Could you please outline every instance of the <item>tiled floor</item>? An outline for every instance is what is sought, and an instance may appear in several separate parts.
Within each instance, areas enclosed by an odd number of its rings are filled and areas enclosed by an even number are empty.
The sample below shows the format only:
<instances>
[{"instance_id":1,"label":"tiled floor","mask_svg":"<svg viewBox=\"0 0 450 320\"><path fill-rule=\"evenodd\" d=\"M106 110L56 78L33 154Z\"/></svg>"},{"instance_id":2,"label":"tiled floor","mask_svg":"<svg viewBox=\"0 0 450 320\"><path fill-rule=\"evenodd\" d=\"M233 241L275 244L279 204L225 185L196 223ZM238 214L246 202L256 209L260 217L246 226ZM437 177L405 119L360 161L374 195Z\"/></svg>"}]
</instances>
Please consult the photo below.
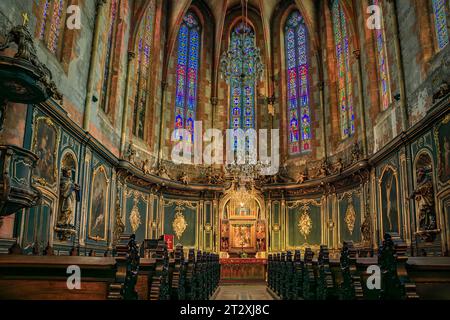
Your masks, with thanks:
<instances>
[{"instance_id":1,"label":"tiled floor","mask_svg":"<svg viewBox=\"0 0 450 320\"><path fill-rule=\"evenodd\" d=\"M273 300L273 297L268 293L267 288L265 284L253 284L251 285L221 285L218 290L219 290L214 300Z\"/></svg>"}]
</instances>

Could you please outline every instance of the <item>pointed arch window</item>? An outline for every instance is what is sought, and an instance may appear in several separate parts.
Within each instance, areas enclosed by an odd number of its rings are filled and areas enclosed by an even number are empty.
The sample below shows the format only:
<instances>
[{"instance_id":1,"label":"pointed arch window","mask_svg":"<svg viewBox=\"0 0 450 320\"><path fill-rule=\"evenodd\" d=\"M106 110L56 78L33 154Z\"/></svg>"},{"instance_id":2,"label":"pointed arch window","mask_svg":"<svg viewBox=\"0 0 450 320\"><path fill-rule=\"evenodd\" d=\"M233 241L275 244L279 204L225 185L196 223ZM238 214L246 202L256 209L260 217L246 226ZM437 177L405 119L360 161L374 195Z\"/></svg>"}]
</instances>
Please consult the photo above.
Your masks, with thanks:
<instances>
[{"instance_id":1,"label":"pointed arch window","mask_svg":"<svg viewBox=\"0 0 450 320\"><path fill-rule=\"evenodd\" d=\"M178 37L178 48L177 71L176 87L175 110L175 129L185 129L187 133L187 137L180 133L179 139L185 141L189 145L193 145L194 133L194 124L196 117L198 80L201 39L201 29L199 21L195 14L189 11L185 16L181 25Z\"/></svg>"},{"instance_id":2,"label":"pointed arch window","mask_svg":"<svg viewBox=\"0 0 450 320\"><path fill-rule=\"evenodd\" d=\"M287 72L288 130L289 154L294 155L311 150L311 129L310 106L309 90L308 39L307 29L303 18L297 10L290 14L285 26L285 52Z\"/></svg>"},{"instance_id":3,"label":"pointed arch window","mask_svg":"<svg viewBox=\"0 0 450 320\"><path fill-rule=\"evenodd\" d=\"M41 0L39 8L40 10L40 15L37 27L37 37L44 42L47 48L55 55L59 57L62 45L63 35L63 31L65 27L65 21L68 2L67 0Z\"/></svg>"},{"instance_id":4,"label":"pointed arch window","mask_svg":"<svg viewBox=\"0 0 450 320\"><path fill-rule=\"evenodd\" d=\"M242 81L240 77L243 69L248 73L256 72L253 65L242 59L236 59L233 63L232 69L235 70L234 74L230 80L230 129L236 130L241 129L245 131L249 129L256 129L255 116L255 102L256 80L252 80L252 77L247 77L247 80ZM241 48L242 34L246 32L245 42L244 47L248 48L253 47L256 43L255 34L253 28L242 21L235 26L231 34L230 41L230 49L235 51L235 56L241 56L240 52ZM238 146L238 140L236 137L235 139L233 147L236 150ZM248 150L248 141L246 141L246 150Z\"/></svg>"},{"instance_id":5,"label":"pointed arch window","mask_svg":"<svg viewBox=\"0 0 450 320\"><path fill-rule=\"evenodd\" d=\"M446 0L432 0L433 12L435 24L435 29L438 49L441 50L448 45L449 41L449 34L447 22L447 11L446 4L447 6Z\"/></svg>"},{"instance_id":6,"label":"pointed arch window","mask_svg":"<svg viewBox=\"0 0 450 320\"><path fill-rule=\"evenodd\" d=\"M147 107L147 102L149 94L149 77L151 72L150 68L151 62L151 50L153 42L155 9L155 0L151 0L149 6L146 11L144 17L137 35L137 77L136 90L133 115L133 134L140 139L144 139L144 130Z\"/></svg>"},{"instance_id":7,"label":"pointed arch window","mask_svg":"<svg viewBox=\"0 0 450 320\"><path fill-rule=\"evenodd\" d=\"M390 81L388 64L387 51L385 37L385 30L384 21L383 17L382 10L381 0L374 0L373 4L378 6L381 11L381 29L375 29L376 45L378 66L378 70L380 85L380 95L382 110L386 110L391 102Z\"/></svg>"},{"instance_id":8,"label":"pointed arch window","mask_svg":"<svg viewBox=\"0 0 450 320\"><path fill-rule=\"evenodd\" d=\"M353 106L353 100L352 79L350 61L350 43L347 23L345 15L339 0L334 0L332 4L332 16L334 36L336 50L337 70L338 92L338 97L340 120L340 124L341 138L344 139L354 134L355 132L355 116Z\"/></svg>"},{"instance_id":9,"label":"pointed arch window","mask_svg":"<svg viewBox=\"0 0 450 320\"><path fill-rule=\"evenodd\" d=\"M111 0L110 6L109 19L108 31L106 47L105 62L103 76L102 90L101 94L102 98L101 107L104 112L108 112L108 100L107 96L110 83L111 79L110 78L112 66L113 58L113 49L115 41L116 30L118 18L118 0Z\"/></svg>"}]
</instances>

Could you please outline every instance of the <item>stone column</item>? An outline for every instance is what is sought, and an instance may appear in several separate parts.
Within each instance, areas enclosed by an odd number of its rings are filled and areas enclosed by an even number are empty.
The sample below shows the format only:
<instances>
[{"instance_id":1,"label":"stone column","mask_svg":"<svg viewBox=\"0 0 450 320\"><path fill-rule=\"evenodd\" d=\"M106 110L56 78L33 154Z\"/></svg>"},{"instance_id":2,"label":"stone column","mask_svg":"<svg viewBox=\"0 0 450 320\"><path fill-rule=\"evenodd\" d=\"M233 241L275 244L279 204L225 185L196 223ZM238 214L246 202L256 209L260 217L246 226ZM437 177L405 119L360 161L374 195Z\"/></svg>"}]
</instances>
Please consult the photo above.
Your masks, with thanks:
<instances>
[{"instance_id":1,"label":"stone column","mask_svg":"<svg viewBox=\"0 0 450 320\"><path fill-rule=\"evenodd\" d=\"M98 46L99 42L100 34L100 26L104 4L106 3L106 0L97 0L96 5L96 14L94 30L94 34L92 42L91 55L90 60L89 71L85 104L85 108L83 118L83 129L89 132L90 115L91 111L92 101L94 90L94 86L95 70L98 65L97 63L99 50Z\"/></svg>"},{"instance_id":2,"label":"stone column","mask_svg":"<svg viewBox=\"0 0 450 320\"><path fill-rule=\"evenodd\" d=\"M135 53L129 50L128 55L128 59L126 79L125 88L125 98L124 105L122 113L121 139L120 144L120 153L122 158L126 157L125 156L125 150L127 131L127 127L129 108L130 81L131 69L132 63L135 57Z\"/></svg>"},{"instance_id":3,"label":"stone column","mask_svg":"<svg viewBox=\"0 0 450 320\"><path fill-rule=\"evenodd\" d=\"M161 84L162 92L162 96L160 110L160 116L159 133L158 154L158 159L157 159L158 166L159 168L162 162L163 152L164 132L164 115L163 117L164 112L164 108L166 97L166 89L168 85L168 83L166 82L162 82Z\"/></svg>"},{"instance_id":4,"label":"stone column","mask_svg":"<svg viewBox=\"0 0 450 320\"><path fill-rule=\"evenodd\" d=\"M359 104L359 108L358 112L361 120L360 122L362 137L363 157L367 157L368 150L367 139L366 125L365 116L365 104L363 88L362 75L361 61L360 50L356 50L353 52L357 63L357 70L358 68L357 76L358 86Z\"/></svg>"},{"instance_id":5,"label":"stone column","mask_svg":"<svg viewBox=\"0 0 450 320\"><path fill-rule=\"evenodd\" d=\"M398 13L395 1L393 0L388 0L387 2L391 7L391 11L393 14L393 25L394 45L396 60L397 71L399 76L400 98L400 104L402 115L402 128L405 132L408 128L408 123L409 123L407 110L406 89L404 69L403 61L401 51L401 47L399 31Z\"/></svg>"}]
</instances>

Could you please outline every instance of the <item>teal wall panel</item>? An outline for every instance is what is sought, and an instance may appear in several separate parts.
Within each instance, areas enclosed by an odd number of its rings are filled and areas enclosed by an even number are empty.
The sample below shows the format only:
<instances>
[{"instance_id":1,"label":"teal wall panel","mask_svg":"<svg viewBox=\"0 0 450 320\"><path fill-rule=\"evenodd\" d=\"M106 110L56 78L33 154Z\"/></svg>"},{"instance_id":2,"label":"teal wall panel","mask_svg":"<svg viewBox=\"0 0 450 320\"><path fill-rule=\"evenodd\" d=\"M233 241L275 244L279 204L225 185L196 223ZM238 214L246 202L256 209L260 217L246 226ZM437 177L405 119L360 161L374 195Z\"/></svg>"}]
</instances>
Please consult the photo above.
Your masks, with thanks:
<instances>
[{"instance_id":1,"label":"teal wall panel","mask_svg":"<svg viewBox=\"0 0 450 320\"><path fill-rule=\"evenodd\" d=\"M306 245L321 245L321 230L322 226L321 215L321 208L322 207L310 204L309 207L309 215L311 223L311 226L309 234L305 236L299 230L298 223L299 225L299 220L303 213L302 205L294 208L288 208L287 215L287 226L288 230L287 241L289 247L298 247Z\"/></svg>"},{"instance_id":2,"label":"teal wall panel","mask_svg":"<svg viewBox=\"0 0 450 320\"><path fill-rule=\"evenodd\" d=\"M197 210L186 206L180 206L182 209L183 216L187 225L185 230L182 234L180 238L177 237L173 227L173 223L175 219L177 208L177 204L173 204L164 207L164 224L163 226L164 234L170 234L174 235L175 244L181 244L185 247L196 247L197 227L197 223L198 219L197 214Z\"/></svg>"}]
</instances>

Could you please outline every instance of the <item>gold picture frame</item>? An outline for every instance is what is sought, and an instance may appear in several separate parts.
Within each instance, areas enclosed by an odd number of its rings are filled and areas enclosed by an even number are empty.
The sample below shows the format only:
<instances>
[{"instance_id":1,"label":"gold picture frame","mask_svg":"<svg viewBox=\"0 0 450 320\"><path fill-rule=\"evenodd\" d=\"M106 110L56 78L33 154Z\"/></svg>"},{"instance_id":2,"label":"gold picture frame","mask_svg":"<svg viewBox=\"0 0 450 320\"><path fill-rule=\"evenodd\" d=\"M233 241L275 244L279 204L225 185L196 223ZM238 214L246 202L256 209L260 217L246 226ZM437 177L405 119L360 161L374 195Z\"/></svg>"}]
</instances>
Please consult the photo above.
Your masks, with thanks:
<instances>
[{"instance_id":1,"label":"gold picture frame","mask_svg":"<svg viewBox=\"0 0 450 320\"><path fill-rule=\"evenodd\" d=\"M51 119L45 116L35 116L33 124L32 146L32 150L39 158L35 170L33 170L33 180L40 186L49 189L55 193L58 185L58 154L60 139L60 130ZM54 140L53 138L54 146L47 146L49 135L47 135L47 139L43 139L41 131L43 130L42 123L54 132ZM53 147L53 153L47 150L52 147ZM53 181L49 181L51 177ZM50 161L53 163L46 163ZM50 170L49 173L45 171ZM50 155L53 159L49 158ZM45 146L43 144L45 140Z\"/></svg>"},{"instance_id":2,"label":"gold picture frame","mask_svg":"<svg viewBox=\"0 0 450 320\"><path fill-rule=\"evenodd\" d=\"M93 175L91 182L90 199L89 213L88 226L88 239L98 241L107 241L107 234L109 218L109 201L110 180L108 177L105 167L101 165L95 169ZM94 197L97 198L102 195L103 195L102 201L96 205L103 205L103 221L104 225L103 230L103 237L97 234L93 235L93 224L95 223L94 228L97 224L97 220L99 219L100 215L96 214L96 220L94 223L93 218L94 216L93 211L94 207L93 206L95 201ZM100 187L102 186L96 186L96 179L101 175L104 177L105 187L103 190ZM95 192L99 192L103 191L103 193L94 194ZM101 208L100 206L95 208ZM96 209L97 211L100 209Z\"/></svg>"},{"instance_id":3,"label":"gold picture frame","mask_svg":"<svg viewBox=\"0 0 450 320\"><path fill-rule=\"evenodd\" d=\"M242 248L246 252L256 252L256 220L240 220L230 222L230 238L229 251L233 253L242 252Z\"/></svg>"}]
</instances>

